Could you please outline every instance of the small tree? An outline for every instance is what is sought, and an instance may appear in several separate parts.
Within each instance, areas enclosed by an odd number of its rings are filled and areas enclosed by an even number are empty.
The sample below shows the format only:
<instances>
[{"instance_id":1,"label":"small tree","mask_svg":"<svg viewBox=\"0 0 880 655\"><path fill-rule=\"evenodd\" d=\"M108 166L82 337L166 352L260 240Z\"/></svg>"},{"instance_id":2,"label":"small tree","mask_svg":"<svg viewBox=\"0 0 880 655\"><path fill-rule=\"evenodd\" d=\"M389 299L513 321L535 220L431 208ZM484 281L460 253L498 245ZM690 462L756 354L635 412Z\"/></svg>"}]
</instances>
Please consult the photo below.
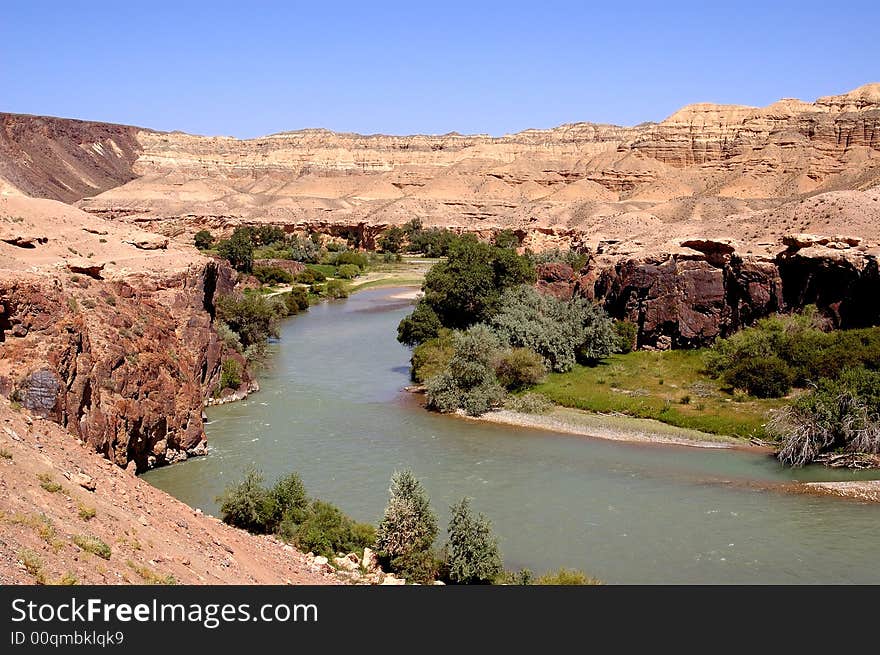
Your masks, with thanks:
<instances>
[{"instance_id":1,"label":"small tree","mask_svg":"<svg viewBox=\"0 0 880 655\"><path fill-rule=\"evenodd\" d=\"M508 390L517 390L527 388L540 382L546 374L546 370L542 357L528 348L513 348L502 353L495 361L495 370L499 383Z\"/></svg>"},{"instance_id":2,"label":"small tree","mask_svg":"<svg viewBox=\"0 0 880 655\"><path fill-rule=\"evenodd\" d=\"M409 470L394 473L391 479L390 497L377 531L376 544L378 550L383 557L391 558L416 552L430 550L437 534L437 519L430 507L429 499L422 485Z\"/></svg>"},{"instance_id":3,"label":"small tree","mask_svg":"<svg viewBox=\"0 0 880 655\"><path fill-rule=\"evenodd\" d=\"M448 557L449 578L453 582L460 584L487 584L492 582L504 569L496 538L492 533L490 521L482 514L476 515L471 511L469 498L463 498L460 502L450 507L451 516L448 529L449 536Z\"/></svg>"},{"instance_id":4,"label":"small tree","mask_svg":"<svg viewBox=\"0 0 880 655\"><path fill-rule=\"evenodd\" d=\"M211 248L214 243L214 236L207 230L204 229L197 232L194 236L194 244L198 249L203 250Z\"/></svg>"},{"instance_id":5,"label":"small tree","mask_svg":"<svg viewBox=\"0 0 880 655\"><path fill-rule=\"evenodd\" d=\"M229 239L220 242L218 249L220 256L228 260L231 266L240 272L250 273L253 267L253 259L254 245L251 235L251 231L245 228L237 228Z\"/></svg>"},{"instance_id":6,"label":"small tree","mask_svg":"<svg viewBox=\"0 0 880 655\"><path fill-rule=\"evenodd\" d=\"M385 231L379 239L379 246L383 252L396 253L400 252L403 246L403 242L406 235L403 229L397 226L393 226Z\"/></svg>"}]
</instances>

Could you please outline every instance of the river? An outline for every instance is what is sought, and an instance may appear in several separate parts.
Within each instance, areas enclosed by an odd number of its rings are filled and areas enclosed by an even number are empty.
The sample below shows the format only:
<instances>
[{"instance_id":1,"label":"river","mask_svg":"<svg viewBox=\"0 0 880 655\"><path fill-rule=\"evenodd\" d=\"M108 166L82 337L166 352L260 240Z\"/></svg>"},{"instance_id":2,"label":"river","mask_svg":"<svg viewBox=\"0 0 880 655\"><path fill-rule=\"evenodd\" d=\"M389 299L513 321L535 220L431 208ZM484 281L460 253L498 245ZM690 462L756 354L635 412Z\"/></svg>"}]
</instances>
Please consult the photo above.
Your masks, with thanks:
<instances>
[{"instance_id":1,"label":"river","mask_svg":"<svg viewBox=\"0 0 880 655\"><path fill-rule=\"evenodd\" d=\"M492 520L508 569L527 567L538 573L562 566L577 568L611 583L880 583L880 505L769 490L765 486L798 479L846 479L850 474L817 468L787 471L766 455L750 452L624 443L474 422L427 412L401 388L408 383L408 350L396 342L396 324L411 308L409 302L395 297L402 289L378 289L358 293L347 300L321 304L283 323L280 340L270 346L270 360L260 374L261 391L244 401L207 409L209 455L145 473L144 479L191 505L216 514L216 497L252 463L270 479L296 470L312 495L333 502L358 520L377 522L386 503L389 478L395 469L411 468L424 483L440 519L442 540L450 503L466 495Z\"/></svg>"}]
</instances>

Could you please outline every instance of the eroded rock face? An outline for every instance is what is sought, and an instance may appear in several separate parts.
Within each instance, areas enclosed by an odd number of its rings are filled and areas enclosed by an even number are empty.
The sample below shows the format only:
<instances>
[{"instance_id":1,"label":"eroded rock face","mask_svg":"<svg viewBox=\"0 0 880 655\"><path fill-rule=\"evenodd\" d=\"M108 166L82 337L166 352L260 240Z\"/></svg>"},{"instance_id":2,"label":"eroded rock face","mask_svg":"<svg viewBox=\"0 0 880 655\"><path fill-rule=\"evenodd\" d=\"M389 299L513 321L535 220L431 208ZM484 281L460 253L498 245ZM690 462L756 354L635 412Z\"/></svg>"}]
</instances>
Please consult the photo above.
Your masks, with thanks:
<instances>
[{"instance_id":1,"label":"eroded rock face","mask_svg":"<svg viewBox=\"0 0 880 655\"><path fill-rule=\"evenodd\" d=\"M598 257L577 273L562 264L538 266L538 289L560 298L580 296L596 300L615 318L631 322L639 327L638 342L639 347L676 348L705 346L772 313L799 310L813 303L839 327L858 327L880 324L880 305L875 301L880 294L880 276L876 253L811 247L801 250L784 249L774 258L753 257L730 253L720 256L713 248L701 256L678 253L618 258Z\"/></svg>"},{"instance_id":2,"label":"eroded rock face","mask_svg":"<svg viewBox=\"0 0 880 655\"><path fill-rule=\"evenodd\" d=\"M161 278L150 274L111 282L67 277L50 282L44 278L20 279L0 286L0 300L6 320L0 323L0 339L3 343L0 376L11 382L3 389L33 412L57 422L123 467L133 461L138 471L205 452L202 413L204 399L217 385L222 360L239 355L227 352L211 326L215 294L231 291L232 277L226 267L214 262ZM16 329L26 332L24 337L9 339ZM245 372L243 385L252 383Z\"/></svg>"}]
</instances>

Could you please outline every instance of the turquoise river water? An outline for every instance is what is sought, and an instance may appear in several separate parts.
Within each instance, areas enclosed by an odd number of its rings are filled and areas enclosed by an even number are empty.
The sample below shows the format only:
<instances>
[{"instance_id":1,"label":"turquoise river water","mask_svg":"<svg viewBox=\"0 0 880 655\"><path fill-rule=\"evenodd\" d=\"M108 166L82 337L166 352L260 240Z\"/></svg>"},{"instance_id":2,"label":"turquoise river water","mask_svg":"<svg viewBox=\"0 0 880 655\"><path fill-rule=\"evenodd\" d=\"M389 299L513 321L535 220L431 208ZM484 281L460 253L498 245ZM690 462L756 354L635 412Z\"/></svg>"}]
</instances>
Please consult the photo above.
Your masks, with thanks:
<instances>
[{"instance_id":1,"label":"turquoise river water","mask_svg":"<svg viewBox=\"0 0 880 655\"><path fill-rule=\"evenodd\" d=\"M470 421L427 412L402 388L407 384L409 351L396 342L396 324L411 309L410 302L395 297L402 289L380 289L358 293L347 300L319 305L283 324L281 340L271 345L269 362L260 374L261 391L241 402L208 409L209 455L146 473L144 479L193 506L216 514L216 496L253 463L270 479L291 471L299 472L311 494L335 503L358 520L376 522L385 506L389 478L395 469L410 468L423 480L444 527L449 504L466 495L493 521L508 569L527 567L538 573L561 566L577 567L610 583L880 583L880 505L816 496L785 493L773 486L797 479L847 479L851 474L818 469L786 471L767 455L753 452L623 443Z\"/></svg>"}]
</instances>

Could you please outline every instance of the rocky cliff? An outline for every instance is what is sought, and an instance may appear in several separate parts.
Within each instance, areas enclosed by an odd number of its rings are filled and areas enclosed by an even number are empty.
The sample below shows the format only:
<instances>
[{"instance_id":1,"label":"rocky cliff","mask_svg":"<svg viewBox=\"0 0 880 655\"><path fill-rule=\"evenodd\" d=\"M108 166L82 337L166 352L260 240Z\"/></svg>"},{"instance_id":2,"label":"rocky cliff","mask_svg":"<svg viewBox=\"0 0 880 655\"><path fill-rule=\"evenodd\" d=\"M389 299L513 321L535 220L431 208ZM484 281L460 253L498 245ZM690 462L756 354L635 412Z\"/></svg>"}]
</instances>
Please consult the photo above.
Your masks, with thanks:
<instances>
[{"instance_id":1,"label":"rocky cliff","mask_svg":"<svg viewBox=\"0 0 880 655\"><path fill-rule=\"evenodd\" d=\"M232 289L232 272L227 266L199 255L195 249L169 244L168 240L122 225L116 225L57 202L20 197L0 198L0 253L3 257L0 280L0 393L35 414L56 422L119 465L133 465L138 471L205 452L202 409L206 396L216 388L222 359L240 356L225 350L212 327L215 295Z\"/></svg>"}]
</instances>

